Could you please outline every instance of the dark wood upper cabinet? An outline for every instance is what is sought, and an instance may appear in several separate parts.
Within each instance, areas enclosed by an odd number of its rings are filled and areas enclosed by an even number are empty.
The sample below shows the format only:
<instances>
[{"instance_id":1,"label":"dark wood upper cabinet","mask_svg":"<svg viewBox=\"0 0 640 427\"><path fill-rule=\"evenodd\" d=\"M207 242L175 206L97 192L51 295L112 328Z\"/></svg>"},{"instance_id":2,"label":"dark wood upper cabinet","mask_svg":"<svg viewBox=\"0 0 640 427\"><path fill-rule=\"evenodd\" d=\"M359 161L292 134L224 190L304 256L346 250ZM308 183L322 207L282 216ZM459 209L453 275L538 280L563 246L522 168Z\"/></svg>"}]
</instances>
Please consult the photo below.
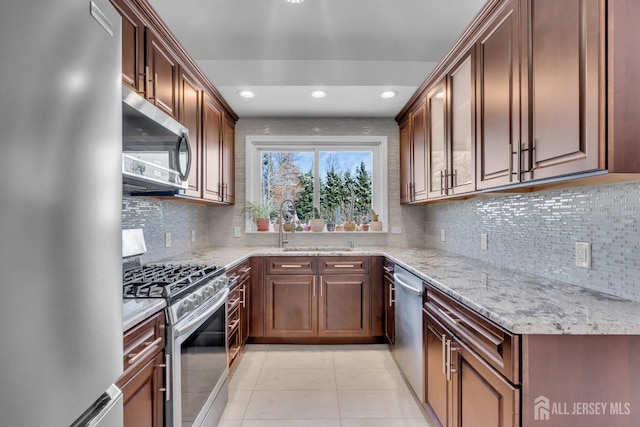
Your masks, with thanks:
<instances>
[{"instance_id":1,"label":"dark wood upper cabinet","mask_svg":"<svg viewBox=\"0 0 640 427\"><path fill-rule=\"evenodd\" d=\"M235 203L235 123L225 112L222 124L222 139L221 180L223 188L223 202L231 204Z\"/></svg>"},{"instance_id":2,"label":"dark wood upper cabinet","mask_svg":"<svg viewBox=\"0 0 640 427\"><path fill-rule=\"evenodd\" d=\"M127 85L140 94L144 96L145 86L145 24L143 19L137 11L128 4L126 0L112 0L112 2L121 16L122 20L121 32L122 38L122 77L123 83Z\"/></svg>"},{"instance_id":3,"label":"dark wood upper cabinet","mask_svg":"<svg viewBox=\"0 0 640 427\"><path fill-rule=\"evenodd\" d=\"M604 156L600 156L600 147L604 137L601 121L604 106L601 90L604 86L604 74L600 68L604 64L603 39L606 30L601 0L529 0L528 7L529 71L529 111L524 110L523 122L529 122L530 127L524 135L528 140L529 147L528 165L531 172L529 179L536 179L605 168Z\"/></svg>"},{"instance_id":4,"label":"dark wood upper cabinet","mask_svg":"<svg viewBox=\"0 0 640 427\"><path fill-rule=\"evenodd\" d=\"M476 185L479 190L519 182L519 161L520 127L519 123L520 99L519 8L518 0L510 0L505 2L501 9L481 33L477 45L477 91L476 114L477 131L476 148Z\"/></svg>"},{"instance_id":5,"label":"dark wood upper cabinet","mask_svg":"<svg viewBox=\"0 0 640 427\"><path fill-rule=\"evenodd\" d=\"M202 156L203 162L203 185L202 198L214 201L222 201L223 189L221 179L221 159L222 153L221 136L222 112L219 106L209 97L205 95L203 105L203 152Z\"/></svg>"},{"instance_id":6,"label":"dark wood upper cabinet","mask_svg":"<svg viewBox=\"0 0 640 427\"><path fill-rule=\"evenodd\" d=\"M428 183L427 168L427 146L426 123L426 109L425 98L421 102L417 103L415 107L409 114L405 122L401 125L400 132L401 180L401 203L409 203L421 201L427 199L427 187Z\"/></svg>"},{"instance_id":7,"label":"dark wood upper cabinet","mask_svg":"<svg viewBox=\"0 0 640 427\"><path fill-rule=\"evenodd\" d=\"M637 136L640 131L640 103L633 94L640 92L640 85L634 71L640 67L640 58L635 53L634 42L639 36L637 23L640 19L640 5L632 0L489 0L475 19L396 118L400 127L400 161L401 201L426 203L432 200L466 198L474 192L490 190L505 191L526 186L535 190L559 185L563 187L640 180L640 163L637 146ZM409 144L417 134L422 134L421 121L414 121L414 112L420 110L426 97L426 116L428 200L419 200L409 188L419 182L414 178L413 147ZM444 93L443 100L435 96Z\"/></svg>"},{"instance_id":8,"label":"dark wood upper cabinet","mask_svg":"<svg viewBox=\"0 0 640 427\"><path fill-rule=\"evenodd\" d=\"M163 43L162 39L155 35L151 30L147 29L147 59L146 63L147 89L146 87L147 98L157 106L178 120L177 108L178 102L178 71L179 69L178 60L168 47Z\"/></svg>"},{"instance_id":9,"label":"dark wood upper cabinet","mask_svg":"<svg viewBox=\"0 0 640 427\"><path fill-rule=\"evenodd\" d=\"M188 180L188 184L187 195L195 197L201 197L202 185L202 154L203 150L202 143L201 125L202 121L202 91L197 81L184 70L181 69L179 75L179 89L180 95L179 114L180 122L189 129L189 136L191 147L192 160Z\"/></svg>"}]
</instances>

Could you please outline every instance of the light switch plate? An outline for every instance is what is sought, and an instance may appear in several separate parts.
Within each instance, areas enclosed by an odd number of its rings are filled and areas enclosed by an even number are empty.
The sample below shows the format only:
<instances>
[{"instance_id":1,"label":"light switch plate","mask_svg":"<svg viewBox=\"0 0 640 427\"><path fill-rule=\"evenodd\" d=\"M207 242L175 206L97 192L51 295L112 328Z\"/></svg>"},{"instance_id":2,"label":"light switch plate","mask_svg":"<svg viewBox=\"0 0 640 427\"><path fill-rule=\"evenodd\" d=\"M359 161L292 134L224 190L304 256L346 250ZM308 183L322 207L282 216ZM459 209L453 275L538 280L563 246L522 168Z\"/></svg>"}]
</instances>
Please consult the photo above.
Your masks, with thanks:
<instances>
[{"instance_id":1,"label":"light switch plate","mask_svg":"<svg viewBox=\"0 0 640 427\"><path fill-rule=\"evenodd\" d=\"M234 238L240 238L241 236L241 227L239 226L234 226Z\"/></svg>"},{"instance_id":2,"label":"light switch plate","mask_svg":"<svg viewBox=\"0 0 640 427\"><path fill-rule=\"evenodd\" d=\"M191 233L191 242L195 242L196 240L196 230L192 230Z\"/></svg>"},{"instance_id":3,"label":"light switch plate","mask_svg":"<svg viewBox=\"0 0 640 427\"><path fill-rule=\"evenodd\" d=\"M591 243L585 242L576 242L575 251L575 263L577 267L591 269Z\"/></svg>"},{"instance_id":4,"label":"light switch plate","mask_svg":"<svg viewBox=\"0 0 640 427\"><path fill-rule=\"evenodd\" d=\"M166 234L165 232L165 247L167 248L171 247L172 241L171 237L171 233L167 232Z\"/></svg>"},{"instance_id":5,"label":"light switch plate","mask_svg":"<svg viewBox=\"0 0 640 427\"><path fill-rule=\"evenodd\" d=\"M440 238L441 241L444 242L446 241L446 233L445 229L441 229Z\"/></svg>"}]
</instances>

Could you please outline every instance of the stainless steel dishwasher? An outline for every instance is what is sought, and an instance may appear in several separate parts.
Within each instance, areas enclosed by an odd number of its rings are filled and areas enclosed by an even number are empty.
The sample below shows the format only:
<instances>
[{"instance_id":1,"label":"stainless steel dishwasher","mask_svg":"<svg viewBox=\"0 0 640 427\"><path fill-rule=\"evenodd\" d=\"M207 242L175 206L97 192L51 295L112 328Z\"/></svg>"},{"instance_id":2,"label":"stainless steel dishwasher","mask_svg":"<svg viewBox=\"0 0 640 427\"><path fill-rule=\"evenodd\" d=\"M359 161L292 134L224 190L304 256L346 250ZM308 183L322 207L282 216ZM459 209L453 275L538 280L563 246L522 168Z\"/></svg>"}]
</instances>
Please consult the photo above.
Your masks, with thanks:
<instances>
[{"instance_id":1,"label":"stainless steel dishwasher","mask_svg":"<svg viewBox=\"0 0 640 427\"><path fill-rule=\"evenodd\" d=\"M395 290L395 360L417 395L422 401L423 397L422 348L422 301L423 283L421 279L410 272L396 265L394 274Z\"/></svg>"}]
</instances>

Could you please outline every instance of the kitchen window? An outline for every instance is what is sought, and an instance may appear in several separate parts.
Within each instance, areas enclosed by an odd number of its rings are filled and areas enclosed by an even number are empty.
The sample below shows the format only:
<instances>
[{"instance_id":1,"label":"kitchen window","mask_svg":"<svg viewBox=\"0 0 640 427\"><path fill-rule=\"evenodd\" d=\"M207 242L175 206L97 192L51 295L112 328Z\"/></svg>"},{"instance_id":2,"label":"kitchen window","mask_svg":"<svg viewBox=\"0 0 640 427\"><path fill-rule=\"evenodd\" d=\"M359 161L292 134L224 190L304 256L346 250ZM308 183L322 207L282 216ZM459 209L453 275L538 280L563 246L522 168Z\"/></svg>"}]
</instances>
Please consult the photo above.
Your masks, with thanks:
<instances>
[{"instance_id":1,"label":"kitchen window","mask_svg":"<svg viewBox=\"0 0 640 427\"><path fill-rule=\"evenodd\" d=\"M350 219L358 223L371 222L373 210L386 228L387 198L387 137L327 137L305 136L301 137L247 136L246 141L247 165L247 199L253 201L271 201L273 205L272 223L278 220L279 207L283 200L290 199L295 201L297 218L303 225L313 216L313 208L317 207L325 222L339 224ZM252 224L247 222L247 230L252 230Z\"/></svg>"}]
</instances>

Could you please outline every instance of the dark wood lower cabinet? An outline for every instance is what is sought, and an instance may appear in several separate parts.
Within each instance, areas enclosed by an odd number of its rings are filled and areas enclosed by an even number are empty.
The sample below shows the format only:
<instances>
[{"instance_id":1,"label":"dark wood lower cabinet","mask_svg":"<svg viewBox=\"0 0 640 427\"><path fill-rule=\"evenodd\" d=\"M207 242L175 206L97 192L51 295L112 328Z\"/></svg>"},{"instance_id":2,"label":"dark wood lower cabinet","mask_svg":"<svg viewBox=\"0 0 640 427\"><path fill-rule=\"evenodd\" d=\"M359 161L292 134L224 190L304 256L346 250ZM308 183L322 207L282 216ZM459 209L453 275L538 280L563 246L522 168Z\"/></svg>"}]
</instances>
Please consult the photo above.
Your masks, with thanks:
<instances>
[{"instance_id":1,"label":"dark wood lower cabinet","mask_svg":"<svg viewBox=\"0 0 640 427\"><path fill-rule=\"evenodd\" d=\"M370 286L368 273L359 275L324 275L319 277L319 285L318 336L333 336L351 337L358 336L369 336L370 328Z\"/></svg>"},{"instance_id":2,"label":"dark wood lower cabinet","mask_svg":"<svg viewBox=\"0 0 640 427\"><path fill-rule=\"evenodd\" d=\"M164 391L163 386L164 358L161 352L155 358L148 363L139 371L126 383L121 387L123 394L124 416L124 427L160 427L164 426L164 420L163 416L164 408Z\"/></svg>"},{"instance_id":3,"label":"dark wood lower cabinet","mask_svg":"<svg viewBox=\"0 0 640 427\"><path fill-rule=\"evenodd\" d=\"M265 281L266 290L265 331L267 337L316 337L318 332L318 320L317 312L318 306L316 294L316 275L267 275Z\"/></svg>"}]
</instances>

